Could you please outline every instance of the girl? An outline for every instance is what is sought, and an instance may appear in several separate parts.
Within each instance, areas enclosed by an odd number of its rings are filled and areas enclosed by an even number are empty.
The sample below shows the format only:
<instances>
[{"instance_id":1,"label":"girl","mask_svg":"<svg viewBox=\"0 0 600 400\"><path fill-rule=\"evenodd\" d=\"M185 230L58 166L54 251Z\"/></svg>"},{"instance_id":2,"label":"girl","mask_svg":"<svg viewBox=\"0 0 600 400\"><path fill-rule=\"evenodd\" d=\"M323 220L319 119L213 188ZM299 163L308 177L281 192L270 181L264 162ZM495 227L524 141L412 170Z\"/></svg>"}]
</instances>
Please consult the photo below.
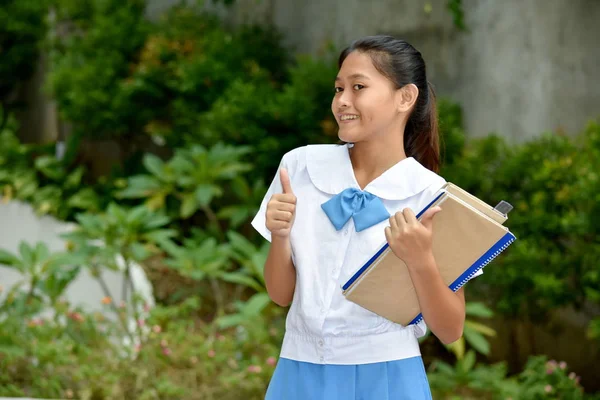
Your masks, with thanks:
<instances>
[{"instance_id":1,"label":"girl","mask_svg":"<svg viewBox=\"0 0 600 400\"><path fill-rule=\"evenodd\" d=\"M425 322L442 343L450 343L461 337L465 315L464 290L454 293L443 282L432 254L432 221L439 208L432 208L418 221L414 214L428 204L445 181L435 173L439 166L439 145L434 91L427 80L425 64L421 54L406 42L389 36L372 36L356 41L341 53L331 109L339 125L339 138L347 145L321 145L298 148L284 155L279 169L252 224L271 244L265 267L265 279L268 292L274 302L282 306L290 305L280 358L266 395L267 400L431 399L431 395L417 340L426 330ZM340 288L386 241L397 256L407 263L425 321L416 325L402 326L385 319L345 299Z\"/></svg>"}]
</instances>

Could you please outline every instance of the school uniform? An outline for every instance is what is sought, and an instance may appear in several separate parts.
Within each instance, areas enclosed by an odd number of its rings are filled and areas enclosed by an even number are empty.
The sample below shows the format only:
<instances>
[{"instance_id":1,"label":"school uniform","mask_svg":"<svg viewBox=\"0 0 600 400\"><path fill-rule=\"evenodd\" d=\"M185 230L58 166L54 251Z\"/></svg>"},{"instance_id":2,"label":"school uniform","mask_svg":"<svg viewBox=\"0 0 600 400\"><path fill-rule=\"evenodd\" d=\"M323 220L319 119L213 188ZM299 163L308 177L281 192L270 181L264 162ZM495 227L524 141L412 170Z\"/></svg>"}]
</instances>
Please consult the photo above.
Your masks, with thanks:
<instances>
[{"instance_id":1,"label":"school uniform","mask_svg":"<svg viewBox=\"0 0 600 400\"><path fill-rule=\"evenodd\" d=\"M266 400L314 400L357 399L366 400L407 399L416 400L432 398L421 358L418 339L426 333L425 322L402 327L345 299L340 288L386 241L384 232L389 216L408 207L416 213L426 206L445 182L443 178L423 166L412 157L400 161L361 190L356 180L348 152L349 145L310 145L293 150L284 155L280 165L288 170L293 191L297 199L295 219L290 234L292 257L297 276L293 300L287 316L285 333L279 361L267 391ZM270 242L271 236L265 224L267 204L273 194L283 193L278 170L252 223L255 229Z\"/></svg>"}]
</instances>

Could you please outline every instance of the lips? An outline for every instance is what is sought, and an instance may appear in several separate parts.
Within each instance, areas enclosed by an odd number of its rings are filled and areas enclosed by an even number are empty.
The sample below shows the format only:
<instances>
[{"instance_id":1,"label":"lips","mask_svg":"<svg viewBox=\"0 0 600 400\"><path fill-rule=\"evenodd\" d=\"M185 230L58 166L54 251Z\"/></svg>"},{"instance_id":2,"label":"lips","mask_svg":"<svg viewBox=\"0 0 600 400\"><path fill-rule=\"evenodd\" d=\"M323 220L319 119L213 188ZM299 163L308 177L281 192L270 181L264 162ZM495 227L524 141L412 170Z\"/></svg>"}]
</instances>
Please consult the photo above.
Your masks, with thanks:
<instances>
[{"instance_id":1,"label":"lips","mask_svg":"<svg viewBox=\"0 0 600 400\"><path fill-rule=\"evenodd\" d=\"M361 118L357 115L355 114L342 114L340 115L339 116L339 121L342 122L349 122L357 120Z\"/></svg>"}]
</instances>

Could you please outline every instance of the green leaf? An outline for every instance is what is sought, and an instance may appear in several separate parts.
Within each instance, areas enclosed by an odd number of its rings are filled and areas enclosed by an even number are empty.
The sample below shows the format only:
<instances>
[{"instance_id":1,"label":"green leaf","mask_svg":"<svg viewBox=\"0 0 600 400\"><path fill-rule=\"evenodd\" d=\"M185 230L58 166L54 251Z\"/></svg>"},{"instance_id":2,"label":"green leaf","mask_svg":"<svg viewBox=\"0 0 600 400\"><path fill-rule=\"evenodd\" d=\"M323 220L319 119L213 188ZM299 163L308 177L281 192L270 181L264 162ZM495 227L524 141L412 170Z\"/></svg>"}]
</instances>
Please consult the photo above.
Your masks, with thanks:
<instances>
[{"instance_id":1,"label":"green leaf","mask_svg":"<svg viewBox=\"0 0 600 400\"><path fill-rule=\"evenodd\" d=\"M228 282L243 285L252 288L258 292L262 292L266 289L256 282L256 280L248 276L238 272L233 273L226 273L221 276L222 279Z\"/></svg>"},{"instance_id":2,"label":"green leaf","mask_svg":"<svg viewBox=\"0 0 600 400\"><path fill-rule=\"evenodd\" d=\"M144 233L143 238L149 242L155 243L161 245L167 242L171 239L177 236L178 231L171 229L162 229Z\"/></svg>"},{"instance_id":3,"label":"green leaf","mask_svg":"<svg viewBox=\"0 0 600 400\"><path fill-rule=\"evenodd\" d=\"M127 223L128 215L126 209L122 207L115 203L110 203L107 208L106 213L106 217L110 219L111 217L114 218L114 222L118 223L119 225L123 225Z\"/></svg>"},{"instance_id":4,"label":"green leaf","mask_svg":"<svg viewBox=\"0 0 600 400\"><path fill-rule=\"evenodd\" d=\"M64 187L67 188L75 188L80 186L84 173L84 168L80 166L80 167L76 168L73 172L68 175L65 181Z\"/></svg>"},{"instance_id":5,"label":"green leaf","mask_svg":"<svg viewBox=\"0 0 600 400\"><path fill-rule=\"evenodd\" d=\"M194 194L197 201L199 205L203 206L207 206L211 201L215 193L214 186L207 184L200 184L196 189Z\"/></svg>"},{"instance_id":6,"label":"green leaf","mask_svg":"<svg viewBox=\"0 0 600 400\"><path fill-rule=\"evenodd\" d=\"M148 216L144 222L144 225L145 229L150 230L158 228L166 225L170 222L170 218L165 215L153 213Z\"/></svg>"},{"instance_id":7,"label":"green leaf","mask_svg":"<svg viewBox=\"0 0 600 400\"><path fill-rule=\"evenodd\" d=\"M455 373L454 368L453 370L452 366L447 363L440 361L436 361L435 364L435 369L436 369L442 373L449 376L453 376Z\"/></svg>"},{"instance_id":8,"label":"green leaf","mask_svg":"<svg viewBox=\"0 0 600 400\"><path fill-rule=\"evenodd\" d=\"M18 346L4 345L0 345L0 354L3 354L8 357L20 358L25 357L26 353L26 351L22 348Z\"/></svg>"},{"instance_id":9,"label":"green leaf","mask_svg":"<svg viewBox=\"0 0 600 400\"><path fill-rule=\"evenodd\" d=\"M32 178L31 176L27 176L15 179L14 186L17 192L17 198L24 200L30 200L32 196L34 196L38 188L38 182L34 175Z\"/></svg>"},{"instance_id":10,"label":"green leaf","mask_svg":"<svg viewBox=\"0 0 600 400\"><path fill-rule=\"evenodd\" d=\"M483 318L490 318L494 315L493 311L480 302L468 302L466 305L466 314L467 316Z\"/></svg>"},{"instance_id":11,"label":"green leaf","mask_svg":"<svg viewBox=\"0 0 600 400\"><path fill-rule=\"evenodd\" d=\"M13 267L21 271L22 269L21 260L16 256L12 253L2 249L0 249L0 264L2 264L6 266Z\"/></svg>"},{"instance_id":12,"label":"green leaf","mask_svg":"<svg viewBox=\"0 0 600 400\"><path fill-rule=\"evenodd\" d=\"M146 206L142 205L130 209L127 215L126 221L127 225L131 225L140 226L143 222L144 218L148 216L150 210Z\"/></svg>"},{"instance_id":13,"label":"green leaf","mask_svg":"<svg viewBox=\"0 0 600 400\"><path fill-rule=\"evenodd\" d=\"M248 257L253 255L256 251L256 247L244 236L234 231L228 231L227 236L233 248Z\"/></svg>"},{"instance_id":14,"label":"green leaf","mask_svg":"<svg viewBox=\"0 0 600 400\"><path fill-rule=\"evenodd\" d=\"M157 192L148 198L146 202L147 207L152 210L158 210L165 206L166 194L167 193L161 192Z\"/></svg>"},{"instance_id":15,"label":"green leaf","mask_svg":"<svg viewBox=\"0 0 600 400\"><path fill-rule=\"evenodd\" d=\"M91 213L80 213L76 215L76 219L80 226L79 229L95 236L100 235L102 230L102 222L99 216Z\"/></svg>"},{"instance_id":16,"label":"green leaf","mask_svg":"<svg viewBox=\"0 0 600 400\"><path fill-rule=\"evenodd\" d=\"M50 255L50 252L47 246L44 242L38 242L35 247L35 258L36 262L40 263L46 261Z\"/></svg>"},{"instance_id":17,"label":"green leaf","mask_svg":"<svg viewBox=\"0 0 600 400\"><path fill-rule=\"evenodd\" d=\"M447 349L454 353L455 357L459 360L463 359L465 354L465 341L463 336L456 341L450 344L446 345Z\"/></svg>"},{"instance_id":18,"label":"green leaf","mask_svg":"<svg viewBox=\"0 0 600 400\"><path fill-rule=\"evenodd\" d=\"M196 196L192 193L187 193L182 196L182 200L180 208L180 216L182 219L186 219L190 217L198 210L199 204Z\"/></svg>"},{"instance_id":19,"label":"green leaf","mask_svg":"<svg viewBox=\"0 0 600 400\"><path fill-rule=\"evenodd\" d=\"M242 312L245 315L249 317L252 316L258 316L262 311L271 301L267 293L263 291L262 293L258 293L254 295L247 301L243 307Z\"/></svg>"},{"instance_id":20,"label":"green leaf","mask_svg":"<svg viewBox=\"0 0 600 400\"><path fill-rule=\"evenodd\" d=\"M27 242L21 241L19 245L19 250L23 265L24 269L29 269L33 267L36 262L34 252Z\"/></svg>"},{"instance_id":21,"label":"green leaf","mask_svg":"<svg viewBox=\"0 0 600 400\"><path fill-rule=\"evenodd\" d=\"M228 315L218 318L216 322L220 329L227 329L232 327L241 325L244 321L245 319L243 315L239 314L234 314L236 315Z\"/></svg>"},{"instance_id":22,"label":"green leaf","mask_svg":"<svg viewBox=\"0 0 600 400\"><path fill-rule=\"evenodd\" d=\"M58 180L62 179L65 173L64 169L59 161L53 156L45 155L47 156L41 156L36 159L34 163L36 169L40 171L43 175L53 180Z\"/></svg>"},{"instance_id":23,"label":"green leaf","mask_svg":"<svg viewBox=\"0 0 600 400\"><path fill-rule=\"evenodd\" d=\"M51 299L55 300L61 296L70 283L74 281L80 273L81 269L78 265L77 267L65 268L64 266L54 265L54 266L46 278L40 282L40 287Z\"/></svg>"},{"instance_id":24,"label":"green leaf","mask_svg":"<svg viewBox=\"0 0 600 400\"><path fill-rule=\"evenodd\" d=\"M480 353L485 355L489 355L490 349L490 345L487 339L480 333L474 330L465 330L464 335L466 342L473 348Z\"/></svg>"},{"instance_id":25,"label":"green leaf","mask_svg":"<svg viewBox=\"0 0 600 400\"><path fill-rule=\"evenodd\" d=\"M69 207L74 208L93 211L97 211L99 208L99 197L93 189L88 187L81 190L77 192L73 195L67 200L67 204Z\"/></svg>"},{"instance_id":26,"label":"green leaf","mask_svg":"<svg viewBox=\"0 0 600 400\"><path fill-rule=\"evenodd\" d=\"M464 372L468 372L472 370L475 364L476 360L475 353L471 350L469 350L465 356L461 364Z\"/></svg>"},{"instance_id":27,"label":"green leaf","mask_svg":"<svg viewBox=\"0 0 600 400\"><path fill-rule=\"evenodd\" d=\"M233 215L231 215L230 222L233 228L237 228L245 222L249 220L253 213L252 213L251 209L239 207Z\"/></svg>"},{"instance_id":28,"label":"green leaf","mask_svg":"<svg viewBox=\"0 0 600 400\"><path fill-rule=\"evenodd\" d=\"M143 159L143 163L147 170L157 177L162 177L164 174L164 162L160 158L153 154L146 154Z\"/></svg>"},{"instance_id":29,"label":"green leaf","mask_svg":"<svg viewBox=\"0 0 600 400\"><path fill-rule=\"evenodd\" d=\"M140 175L129 178L128 182L128 186L117 194L117 197L124 198L142 198L149 197L158 192L164 190L163 186L160 181L153 177L148 175Z\"/></svg>"},{"instance_id":30,"label":"green leaf","mask_svg":"<svg viewBox=\"0 0 600 400\"><path fill-rule=\"evenodd\" d=\"M134 259L135 260L140 262L146 260L151 254L151 252L146 249L146 247L139 243L131 243L130 248L131 252Z\"/></svg>"},{"instance_id":31,"label":"green leaf","mask_svg":"<svg viewBox=\"0 0 600 400\"><path fill-rule=\"evenodd\" d=\"M468 330L473 330L478 332L486 336L496 336L496 331L488 326L480 323L468 320L466 320L465 323L465 331Z\"/></svg>"}]
</instances>

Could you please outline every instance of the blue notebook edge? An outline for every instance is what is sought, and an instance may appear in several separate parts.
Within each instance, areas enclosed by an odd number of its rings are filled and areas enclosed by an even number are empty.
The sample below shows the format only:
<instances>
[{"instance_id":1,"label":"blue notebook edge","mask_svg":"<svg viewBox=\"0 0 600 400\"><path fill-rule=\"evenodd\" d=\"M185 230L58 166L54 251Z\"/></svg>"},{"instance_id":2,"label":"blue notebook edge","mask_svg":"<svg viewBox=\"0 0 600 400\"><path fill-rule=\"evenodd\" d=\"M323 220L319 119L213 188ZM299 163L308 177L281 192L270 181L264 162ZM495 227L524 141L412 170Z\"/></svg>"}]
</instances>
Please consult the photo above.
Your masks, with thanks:
<instances>
[{"instance_id":1,"label":"blue notebook edge","mask_svg":"<svg viewBox=\"0 0 600 400\"><path fill-rule=\"evenodd\" d=\"M503 237L462 274L448 287L455 292L467 283L472 277L476 273L490 263L516 240L516 237L511 232L507 232ZM417 324L423 320L422 314L418 314L408 325Z\"/></svg>"},{"instance_id":2,"label":"blue notebook edge","mask_svg":"<svg viewBox=\"0 0 600 400\"><path fill-rule=\"evenodd\" d=\"M367 270L378 257L389 247L389 243L385 243L380 250L376 252L374 256L369 259L342 287L342 290L346 290L361 276L363 272ZM424 212L425 212L441 197L446 193L442 192L437 195L433 200L418 213L416 217L420 218Z\"/></svg>"}]
</instances>

